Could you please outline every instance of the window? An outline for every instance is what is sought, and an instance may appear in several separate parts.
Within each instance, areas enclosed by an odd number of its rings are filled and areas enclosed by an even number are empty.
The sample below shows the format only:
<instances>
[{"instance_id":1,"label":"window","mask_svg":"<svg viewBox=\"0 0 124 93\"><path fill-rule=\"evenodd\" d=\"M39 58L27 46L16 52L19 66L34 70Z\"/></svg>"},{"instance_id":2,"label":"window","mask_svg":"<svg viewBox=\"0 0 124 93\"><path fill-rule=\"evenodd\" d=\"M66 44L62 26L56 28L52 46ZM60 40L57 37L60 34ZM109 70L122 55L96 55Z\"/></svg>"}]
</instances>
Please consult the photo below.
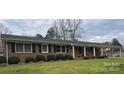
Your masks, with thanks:
<instances>
[{"instance_id":1,"label":"window","mask_svg":"<svg viewBox=\"0 0 124 93\"><path fill-rule=\"evenodd\" d=\"M21 43L16 43L16 52L23 52L23 44Z\"/></svg>"},{"instance_id":2,"label":"window","mask_svg":"<svg viewBox=\"0 0 124 93\"><path fill-rule=\"evenodd\" d=\"M56 51L56 52L60 52L60 46L58 45L55 47Z\"/></svg>"},{"instance_id":3,"label":"window","mask_svg":"<svg viewBox=\"0 0 124 93\"><path fill-rule=\"evenodd\" d=\"M57 45L55 47L54 45L55 52L66 52L66 49L65 51L66 47L67 46L63 46Z\"/></svg>"},{"instance_id":4,"label":"window","mask_svg":"<svg viewBox=\"0 0 124 93\"><path fill-rule=\"evenodd\" d=\"M32 49L31 44L25 44L25 52L32 52Z\"/></svg>"},{"instance_id":5,"label":"window","mask_svg":"<svg viewBox=\"0 0 124 93\"><path fill-rule=\"evenodd\" d=\"M48 45L42 45L42 53L48 53Z\"/></svg>"},{"instance_id":6,"label":"window","mask_svg":"<svg viewBox=\"0 0 124 93\"><path fill-rule=\"evenodd\" d=\"M15 46L16 53L31 53L32 51L32 44L26 44L20 43L16 43Z\"/></svg>"},{"instance_id":7,"label":"window","mask_svg":"<svg viewBox=\"0 0 124 93\"><path fill-rule=\"evenodd\" d=\"M65 46L62 46L62 52L65 52Z\"/></svg>"}]
</instances>

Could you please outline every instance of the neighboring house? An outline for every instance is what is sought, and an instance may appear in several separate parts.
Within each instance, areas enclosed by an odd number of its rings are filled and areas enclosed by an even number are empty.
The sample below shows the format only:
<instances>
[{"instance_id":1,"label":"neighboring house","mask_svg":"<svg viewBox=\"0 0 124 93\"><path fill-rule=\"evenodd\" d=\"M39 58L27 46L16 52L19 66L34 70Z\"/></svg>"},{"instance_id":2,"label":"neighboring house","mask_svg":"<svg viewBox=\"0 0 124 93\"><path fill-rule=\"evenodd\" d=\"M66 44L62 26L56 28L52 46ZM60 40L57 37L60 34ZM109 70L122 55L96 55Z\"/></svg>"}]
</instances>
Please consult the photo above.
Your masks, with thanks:
<instances>
[{"instance_id":1,"label":"neighboring house","mask_svg":"<svg viewBox=\"0 0 124 93\"><path fill-rule=\"evenodd\" d=\"M32 37L24 36L12 35L8 35L2 34L1 38L2 40L3 52L4 56L6 56L7 60L9 56L18 56L22 59L20 60L23 61L25 60L25 57L32 56L34 57L39 54L44 54L44 55L56 53L60 52L72 54L73 58L79 58L95 56L104 56L106 52L105 51L107 47L107 49L114 48L118 48L121 56L121 51L122 47L120 46L113 46L100 43L85 42L71 41L57 40L47 39Z\"/></svg>"}]
</instances>

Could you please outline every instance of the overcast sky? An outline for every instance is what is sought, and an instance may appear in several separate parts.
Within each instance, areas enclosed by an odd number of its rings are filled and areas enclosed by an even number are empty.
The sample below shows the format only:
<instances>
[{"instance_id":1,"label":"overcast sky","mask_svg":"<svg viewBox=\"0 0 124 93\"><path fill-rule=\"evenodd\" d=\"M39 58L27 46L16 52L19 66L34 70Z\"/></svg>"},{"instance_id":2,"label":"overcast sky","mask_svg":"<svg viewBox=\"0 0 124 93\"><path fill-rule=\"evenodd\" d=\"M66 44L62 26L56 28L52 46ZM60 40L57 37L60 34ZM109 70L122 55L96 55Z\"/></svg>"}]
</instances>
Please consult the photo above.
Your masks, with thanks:
<instances>
[{"instance_id":1,"label":"overcast sky","mask_svg":"<svg viewBox=\"0 0 124 93\"><path fill-rule=\"evenodd\" d=\"M124 20L120 19L92 19L94 20L90 19L85 19L84 22L85 22L83 26L84 26L85 33L84 34L82 30L82 36L83 34L82 40L93 42L100 42L111 41L113 37L114 38L120 39L119 40L123 45L124 43ZM7 20L9 19L3 19L5 20L0 20L0 23L2 23L9 28L12 34L21 35L28 35L33 36L38 33L43 35L44 36L45 36L47 31L52 25L54 20L44 20L46 19L41 20L37 19L33 20L29 19L26 20L18 19L19 20L15 19L16 20L11 19Z\"/></svg>"}]
</instances>

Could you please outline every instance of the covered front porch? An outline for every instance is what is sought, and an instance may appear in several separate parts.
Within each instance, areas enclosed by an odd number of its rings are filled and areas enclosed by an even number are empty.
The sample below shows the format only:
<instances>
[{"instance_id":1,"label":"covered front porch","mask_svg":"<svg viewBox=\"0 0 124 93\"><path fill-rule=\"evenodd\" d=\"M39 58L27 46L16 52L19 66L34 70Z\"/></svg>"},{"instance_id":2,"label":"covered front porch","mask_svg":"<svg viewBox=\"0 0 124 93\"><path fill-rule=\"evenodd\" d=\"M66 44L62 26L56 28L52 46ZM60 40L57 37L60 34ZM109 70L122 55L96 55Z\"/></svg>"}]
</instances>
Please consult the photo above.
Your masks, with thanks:
<instances>
[{"instance_id":1,"label":"covered front porch","mask_svg":"<svg viewBox=\"0 0 124 93\"><path fill-rule=\"evenodd\" d=\"M122 47L118 46L120 47L110 46L111 47L105 46L76 46L72 45L72 52L73 58L77 58L92 57L98 57L103 56L114 57L114 55L117 55L118 52L118 56L116 57L122 57ZM115 50L117 51L114 51Z\"/></svg>"}]
</instances>

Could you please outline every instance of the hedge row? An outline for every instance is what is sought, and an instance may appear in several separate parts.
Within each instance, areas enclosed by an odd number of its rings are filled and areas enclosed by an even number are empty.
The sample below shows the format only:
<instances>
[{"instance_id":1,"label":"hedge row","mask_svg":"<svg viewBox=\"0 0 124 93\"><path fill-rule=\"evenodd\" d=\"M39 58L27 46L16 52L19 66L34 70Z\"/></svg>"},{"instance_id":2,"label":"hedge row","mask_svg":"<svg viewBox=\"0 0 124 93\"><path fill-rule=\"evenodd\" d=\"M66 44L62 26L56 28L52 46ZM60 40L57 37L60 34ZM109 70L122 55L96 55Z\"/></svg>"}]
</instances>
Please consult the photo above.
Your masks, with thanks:
<instances>
[{"instance_id":1,"label":"hedge row","mask_svg":"<svg viewBox=\"0 0 124 93\"><path fill-rule=\"evenodd\" d=\"M50 61L63 60L72 60L73 59L72 55L68 54L59 53L57 54L48 54L46 58L44 55L38 55L34 58L35 57L26 57L25 59L25 63L33 62L46 61ZM18 64L20 62L20 58L16 56L11 56L10 58L9 56L8 63L11 64ZM90 59L93 58L91 59L97 58L101 59L102 58L107 58L107 56L99 56L97 57L84 57L84 59ZM2 63L6 63L6 57L2 56L0 56L0 65Z\"/></svg>"},{"instance_id":2,"label":"hedge row","mask_svg":"<svg viewBox=\"0 0 124 93\"><path fill-rule=\"evenodd\" d=\"M6 57L2 56L0 56L0 64L3 63L7 62L6 61Z\"/></svg>"},{"instance_id":3,"label":"hedge row","mask_svg":"<svg viewBox=\"0 0 124 93\"><path fill-rule=\"evenodd\" d=\"M99 59L108 58L108 56L98 56L94 57L95 56L91 57L84 57L84 59L95 59L95 58Z\"/></svg>"},{"instance_id":4,"label":"hedge row","mask_svg":"<svg viewBox=\"0 0 124 93\"><path fill-rule=\"evenodd\" d=\"M12 56L8 58L9 65L10 64L18 64L20 62L20 58L16 56ZM6 57L2 56L0 56L0 64L5 63L6 63Z\"/></svg>"},{"instance_id":5,"label":"hedge row","mask_svg":"<svg viewBox=\"0 0 124 93\"><path fill-rule=\"evenodd\" d=\"M69 54L64 54L60 53L58 54L54 55L56 54L49 54L45 57L44 55L38 55L34 58L35 57L26 57L25 59L25 63L33 62L46 61L50 61L63 60L71 60L74 58ZM20 62L20 58L17 56L12 56L8 58L8 63L11 64L18 64ZM0 56L0 64L5 63L6 63L6 57L2 56Z\"/></svg>"},{"instance_id":6,"label":"hedge row","mask_svg":"<svg viewBox=\"0 0 124 93\"><path fill-rule=\"evenodd\" d=\"M59 54L54 55L56 54L51 54L47 55L47 61L51 61L60 60L72 60L73 59L72 55L68 54L57 53Z\"/></svg>"},{"instance_id":7,"label":"hedge row","mask_svg":"<svg viewBox=\"0 0 124 93\"><path fill-rule=\"evenodd\" d=\"M45 61L50 61L63 60L72 60L74 58L69 54L64 54L60 53L58 54L49 54L45 57L44 55L38 55L34 58L35 57L26 57L25 60L26 63L30 62L34 62Z\"/></svg>"},{"instance_id":8,"label":"hedge row","mask_svg":"<svg viewBox=\"0 0 124 93\"><path fill-rule=\"evenodd\" d=\"M20 58L17 56L11 56L11 58L10 56L8 60L9 64L18 64L20 62Z\"/></svg>"}]
</instances>

